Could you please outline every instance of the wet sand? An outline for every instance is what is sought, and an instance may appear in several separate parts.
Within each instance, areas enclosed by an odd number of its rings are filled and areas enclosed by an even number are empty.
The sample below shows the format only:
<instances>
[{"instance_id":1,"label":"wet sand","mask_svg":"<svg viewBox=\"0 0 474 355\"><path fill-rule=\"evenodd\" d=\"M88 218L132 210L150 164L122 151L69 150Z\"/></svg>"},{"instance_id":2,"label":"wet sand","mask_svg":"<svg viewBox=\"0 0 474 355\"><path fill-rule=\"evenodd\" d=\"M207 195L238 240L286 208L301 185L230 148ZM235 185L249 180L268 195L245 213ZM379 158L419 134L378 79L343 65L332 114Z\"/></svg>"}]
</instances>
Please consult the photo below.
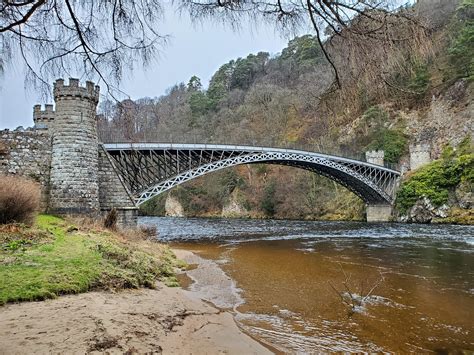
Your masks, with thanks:
<instances>
[{"instance_id":1,"label":"wet sand","mask_svg":"<svg viewBox=\"0 0 474 355\"><path fill-rule=\"evenodd\" d=\"M103 353L116 354L153 353L176 354L265 354L271 352L239 329L230 313L219 310L197 298L194 294L179 288L169 288L160 284L156 290L145 289L121 291L117 293L105 292L93 292L77 295L70 295L47 301L10 304L0 308L0 354L37 354L50 353L87 354Z\"/></svg>"}]
</instances>

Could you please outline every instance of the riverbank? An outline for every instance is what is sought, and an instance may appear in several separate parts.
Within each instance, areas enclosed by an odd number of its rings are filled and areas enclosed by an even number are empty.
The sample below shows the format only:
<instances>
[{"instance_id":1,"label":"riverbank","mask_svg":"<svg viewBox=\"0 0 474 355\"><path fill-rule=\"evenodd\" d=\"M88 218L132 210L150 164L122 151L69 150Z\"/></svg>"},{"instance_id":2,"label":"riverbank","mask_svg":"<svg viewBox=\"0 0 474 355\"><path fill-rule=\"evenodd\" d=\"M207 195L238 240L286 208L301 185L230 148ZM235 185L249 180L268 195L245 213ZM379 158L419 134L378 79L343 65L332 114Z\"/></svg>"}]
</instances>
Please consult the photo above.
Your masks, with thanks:
<instances>
[{"instance_id":1,"label":"riverbank","mask_svg":"<svg viewBox=\"0 0 474 355\"><path fill-rule=\"evenodd\" d=\"M0 354L39 353L96 353L101 352L127 354L144 353L185 354L197 353L258 354L270 353L267 349L239 330L230 313L222 312L199 300L191 298L184 290L159 284L157 289L126 290L117 293L105 292L91 292L78 295L64 296L54 300L5 305L0 310Z\"/></svg>"},{"instance_id":2,"label":"riverbank","mask_svg":"<svg viewBox=\"0 0 474 355\"><path fill-rule=\"evenodd\" d=\"M174 255L168 247L152 241L144 240L138 233L111 232L97 226L89 225L84 221L65 220L49 216L39 216L36 224L31 227L17 225L3 226L0 232L0 299L3 304L0 309L0 354L39 353L94 353L101 352L126 354L141 353L226 353L235 354L268 353L267 349L239 330L231 314L218 310L182 289L165 285L177 286L174 268L184 265ZM19 301L35 301L31 302L13 303Z\"/></svg>"}]
</instances>

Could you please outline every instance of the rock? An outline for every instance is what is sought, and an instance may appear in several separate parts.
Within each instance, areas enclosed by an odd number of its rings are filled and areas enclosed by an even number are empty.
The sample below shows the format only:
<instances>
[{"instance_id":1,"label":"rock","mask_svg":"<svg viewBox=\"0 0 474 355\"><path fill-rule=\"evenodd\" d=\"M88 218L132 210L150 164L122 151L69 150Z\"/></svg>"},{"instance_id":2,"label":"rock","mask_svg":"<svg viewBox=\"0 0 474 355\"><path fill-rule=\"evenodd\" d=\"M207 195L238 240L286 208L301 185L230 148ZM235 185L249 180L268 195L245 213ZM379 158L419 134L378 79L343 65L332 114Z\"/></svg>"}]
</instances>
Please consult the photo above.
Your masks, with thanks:
<instances>
[{"instance_id":1,"label":"rock","mask_svg":"<svg viewBox=\"0 0 474 355\"><path fill-rule=\"evenodd\" d=\"M455 194L459 207L463 209L470 209L474 208L474 195L472 187L467 181L465 181L458 185L458 186L455 191Z\"/></svg>"},{"instance_id":2,"label":"rock","mask_svg":"<svg viewBox=\"0 0 474 355\"><path fill-rule=\"evenodd\" d=\"M185 216L184 211L184 209L180 202L175 197L170 194L168 194L168 195L165 202L165 214L166 216L175 217L183 217Z\"/></svg>"},{"instance_id":3,"label":"rock","mask_svg":"<svg viewBox=\"0 0 474 355\"><path fill-rule=\"evenodd\" d=\"M242 204L239 198L239 190L235 189L231 195L230 198L229 202L224 205L221 214L222 217L246 217L249 215L247 210L246 209Z\"/></svg>"},{"instance_id":4,"label":"rock","mask_svg":"<svg viewBox=\"0 0 474 355\"><path fill-rule=\"evenodd\" d=\"M430 223L433 218L432 212L430 211L429 206L426 205L425 200L426 198L417 201L414 206L410 209L408 217L408 221L410 222L423 223Z\"/></svg>"},{"instance_id":5,"label":"rock","mask_svg":"<svg viewBox=\"0 0 474 355\"><path fill-rule=\"evenodd\" d=\"M464 96L466 92L467 84L467 80L465 79L460 79L448 89L444 95L445 100L446 100L452 103L450 104L455 104L456 102L460 102Z\"/></svg>"},{"instance_id":6,"label":"rock","mask_svg":"<svg viewBox=\"0 0 474 355\"><path fill-rule=\"evenodd\" d=\"M449 212L450 208L448 205L444 204L443 205L436 209L432 211L436 217L445 218L449 216Z\"/></svg>"},{"instance_id":7,"label":"rock","mask_svg":"<svg viewBox=\"0 0 474 355\"><path fill-rule=\"evenodd\" d=\"M223 207L221 215L223 217L241 217L247 214L246 210L236 201L235 200L231 200L230 202L223 206Z\"/></svg>"},{"instance_id":8,"label":"rock","mask_svg":"<svg viewBox=\"0 0 474 355\"><path fill-rule=\"evenodd\" d=\"M404 222L406 221L418 223L429 223L435 218L445 218L449 216L450 208L447 204L443 204L443 205L439 207L435 207L432 203L427 197L423 197L422 199L418 200L415 204L410 210L408 216L403 216L399 219Z\"/></svg>"}]
</instances>

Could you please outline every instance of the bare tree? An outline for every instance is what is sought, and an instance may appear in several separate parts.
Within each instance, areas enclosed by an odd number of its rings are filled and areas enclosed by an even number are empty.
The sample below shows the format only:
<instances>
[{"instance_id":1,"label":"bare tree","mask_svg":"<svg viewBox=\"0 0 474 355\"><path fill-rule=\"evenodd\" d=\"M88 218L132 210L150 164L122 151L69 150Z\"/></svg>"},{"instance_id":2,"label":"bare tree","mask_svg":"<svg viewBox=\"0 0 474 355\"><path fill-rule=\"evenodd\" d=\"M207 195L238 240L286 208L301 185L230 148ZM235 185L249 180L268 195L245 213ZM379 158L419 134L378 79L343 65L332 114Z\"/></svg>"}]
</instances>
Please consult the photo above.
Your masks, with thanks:
<instances>
[{"instance_id":1,"label":"bare tree","mask_svg":"<svg viewBox=\"0 0 474 355\"><path fill-rule=\"evenodd\" d=\"M20 55L28 69L27 79L32 79L33 84L46 84L51 78L71 73L80 73L87 78L97 77L103 81L110 91L110 85L120 82L124 68L131 69L138 62L146 64L153 59L161 45L166 41L166 37L160 35L157 30L163 13L161 2L157 0L126 1L117 0L0 0L0 63L6 64L14 55Z\"/></svg>"},{"instance_id":2,"label":"bare tree","mask_svg":"<svg viewBox=\"0 0 474 355\"><path fill-rule=\"evenodd\" d=\"M163 12L161 0L0 0L0 70L18 51L29 69L27 79L34 79L33 82L46 84L51 78L77 72L86 77L99 77L110 88L110 83L119 83L125 69L132 69L136 63L147 64L155 57L160 47L167 39L158 32ZM299 29L313 28L326 58L332 67L336 86L341 87L341 79L335 62L324 44L331 37L369 38L393 43L404 39L394 37L390 29L394 23L392 16L415 22L410 13L402 11L393 12L398 1L379 0L310 0L294 1L272 0L185 0L173 2L195 20L220 20L237 28L244 18L268 22L289 33ZM355 18L371 19L371 26L351 26Z\"/></svg>"}]
</instances>

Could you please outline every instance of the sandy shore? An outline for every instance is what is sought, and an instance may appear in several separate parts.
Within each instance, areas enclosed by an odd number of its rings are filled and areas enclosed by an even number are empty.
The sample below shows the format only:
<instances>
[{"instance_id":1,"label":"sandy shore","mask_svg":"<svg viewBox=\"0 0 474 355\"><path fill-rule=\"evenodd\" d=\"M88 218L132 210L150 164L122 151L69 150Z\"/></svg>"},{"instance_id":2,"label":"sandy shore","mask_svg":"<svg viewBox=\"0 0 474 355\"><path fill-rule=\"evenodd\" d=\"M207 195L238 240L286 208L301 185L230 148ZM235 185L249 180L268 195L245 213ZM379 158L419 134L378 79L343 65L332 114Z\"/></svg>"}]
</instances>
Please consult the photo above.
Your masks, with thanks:
<instances>
[{"instance_id":1,"label":"sandy shore","mask_svg":"<svg viewBox=\"0 0 474 355\"><path fill-rule=\"evenodd\" d=\"M0 308L0 354L41 354L45 353L78 354L90 353L129 354L155 353L176 354L262 354L271 353L268 349L242 332L235 323L231 314L217 309L198 299L188 292L179 288L169 288L160 284L156 290L145 289L124 291L116 293L104 292L93 292L77 295L63 296L54 300L16 304L10 304Z\"/></svg>"}]
</instances>

